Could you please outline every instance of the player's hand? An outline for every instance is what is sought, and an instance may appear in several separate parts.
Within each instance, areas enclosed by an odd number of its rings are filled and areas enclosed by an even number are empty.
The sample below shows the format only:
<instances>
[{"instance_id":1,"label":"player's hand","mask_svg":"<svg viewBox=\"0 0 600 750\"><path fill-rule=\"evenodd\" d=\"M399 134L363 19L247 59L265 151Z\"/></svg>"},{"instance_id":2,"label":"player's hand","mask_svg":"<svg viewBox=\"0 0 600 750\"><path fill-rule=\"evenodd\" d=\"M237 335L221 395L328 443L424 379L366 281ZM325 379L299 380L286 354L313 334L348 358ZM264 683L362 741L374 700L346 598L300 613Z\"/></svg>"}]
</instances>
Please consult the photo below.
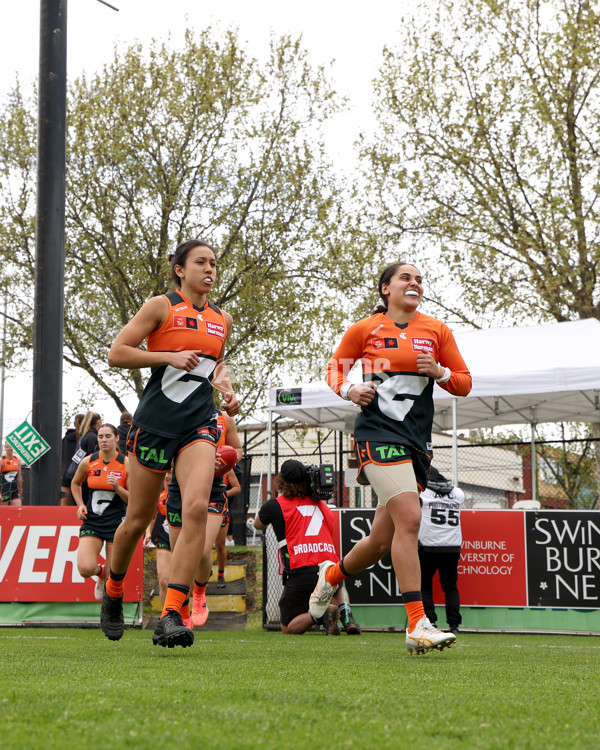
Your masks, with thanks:
<instances>
[{"instance_id":1,"label":"player's hand","mask_svg":"<svg viewBox=\"0 0 600 750\"><path fill-rule=\"evenodd\" d=\"M228 391L222 393L223 399L222 409L230 416L234 416L239 413L240 405L236 396L234 392Z\"/></svg>"},{"instance_id":2,"label":"player's hand","mask_svg":"<svg viewBox=\"0 0 600 750\"><path fill-rule=\"evenodd\" d=\"M77 516L79 520L86 520L87 516L87 509L86 505L82 505L77 507Z\"/></svg>"},{"instance_id":3,"label":"player's hand","mask_svg":"<svg viewBox=\"0 0 600 750\"><path fill-rule=\"evenodd\" d=\"M147 529L144 535L143 540L143 548L145 549L149 548L149 544L151 540L151 530Z\"/></svg>"},{"instance_id":4,"label":"player's hand","mask_svg":"<svg viewBox=\"0 0 600 750\"><path fill-rule=\"evenodd\" d=\"M113 475L109 474L107 478L107 480L111 487L116 490L117 486L118 486L118 482L117 478Z\"/></svg>"},{"instance_id":5,"label":"player's hand","mask_svg":"<svg viewBox=\"0 0 600 750\"><path fill-rule=\"evenodd\" d=\"M202 350L185 350L187 351L175 352L170 352L169 364L176 369L181 369L187 372L191 372L199 363L199 355Z\"/></svg>"},{"instance_id":6,"label":"player's hand","mask_svg":"<svg viewBox=\"0 0 600 750\"><path fill-rule=\"evenodd\" d=\"M437 362L429 352L420 352L417 356L417 372L422 375L426 375L435 379L437 379L443 375L440 367Z\"/></svg>"},{"instance_id":7,"label":"player's hand","mask_svg":"<svg viewBox=\"0 0 600 750\"><path fill-rule=\"evenodd\" d=\"M365 406L371 403L375 395L375 392L377 388L377 384L372 381L361 383L353 385L348 392L348 398L354 403L360 406Z\"/></svg>"}]
</instances>

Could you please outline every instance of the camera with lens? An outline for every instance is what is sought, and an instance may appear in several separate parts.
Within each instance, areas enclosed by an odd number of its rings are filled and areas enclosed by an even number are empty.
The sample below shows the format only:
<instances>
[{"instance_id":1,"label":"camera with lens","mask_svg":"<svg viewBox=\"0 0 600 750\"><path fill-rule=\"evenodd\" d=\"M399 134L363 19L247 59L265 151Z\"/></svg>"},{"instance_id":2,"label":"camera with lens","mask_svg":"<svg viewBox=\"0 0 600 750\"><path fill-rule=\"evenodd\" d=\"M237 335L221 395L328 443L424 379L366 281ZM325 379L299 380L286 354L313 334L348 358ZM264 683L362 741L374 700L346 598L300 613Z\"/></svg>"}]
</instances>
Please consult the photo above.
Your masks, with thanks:
<instances>
[{"instance_id":1,"label":"camera with lens","mask_svg":"<svg viewBox=\"0 0 600 750\"><path fill-rule=\"evenodd\" d=\"M322 464L318 466L316 465L307 466L307 470L310 486L310 498L317 500L322 500L326 502L332 499L335 487L335 480L333 466L332 464Z\"/></svg>"}]
</instances>

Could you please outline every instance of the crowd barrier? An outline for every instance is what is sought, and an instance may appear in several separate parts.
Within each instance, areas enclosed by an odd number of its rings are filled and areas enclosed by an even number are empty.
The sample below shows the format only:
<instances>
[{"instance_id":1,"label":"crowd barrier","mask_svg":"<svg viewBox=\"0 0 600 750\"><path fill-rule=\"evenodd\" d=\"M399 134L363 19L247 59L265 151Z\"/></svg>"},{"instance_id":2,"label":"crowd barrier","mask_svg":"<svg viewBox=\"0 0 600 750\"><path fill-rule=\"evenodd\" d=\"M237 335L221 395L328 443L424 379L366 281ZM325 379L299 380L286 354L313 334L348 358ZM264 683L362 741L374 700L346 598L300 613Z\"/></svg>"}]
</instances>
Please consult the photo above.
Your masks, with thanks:
<instances>
[{"instance_id":1,"label":"crowd barrier","mask_svg":"<svg viewBox=\"0 0 600 750\"><path fill-rule=\"evenodd\" d=\"M80 523L74 507L42 506L0 507L0 625L84 625L95 626L99 624L100 604L94 597L94 580L81 578L76 563ZM130 625L142 625L143 550L140 542L125 580L124 605L124 621Z\"/></svg>"},{"instance_id":2,"label":"crowd barrier","mask_svg":"<svg viewBox=\"0 0 600 750\"><path fill-rule=\"evenodd\" d=\"M463 537L458 584L461 599L462 629L491 631L600 633L600 511L463 510L460 515ZM390 556L386 555L379 563L348 579L346 586L355 617L363 627L377 629L403 629L406 625L406 617ZM361 539L368 535L375 509L332 509L336 515L335 538L336 547L344 555ZM265 568L264 623L266 627L278 626L279 618L278 602L281 591L281 580L278 574L277 545L272 529L265 536ZM434 596L439 626L445 626L443 595L436 575L434 583Z\"/></svg>"}]
</instances>

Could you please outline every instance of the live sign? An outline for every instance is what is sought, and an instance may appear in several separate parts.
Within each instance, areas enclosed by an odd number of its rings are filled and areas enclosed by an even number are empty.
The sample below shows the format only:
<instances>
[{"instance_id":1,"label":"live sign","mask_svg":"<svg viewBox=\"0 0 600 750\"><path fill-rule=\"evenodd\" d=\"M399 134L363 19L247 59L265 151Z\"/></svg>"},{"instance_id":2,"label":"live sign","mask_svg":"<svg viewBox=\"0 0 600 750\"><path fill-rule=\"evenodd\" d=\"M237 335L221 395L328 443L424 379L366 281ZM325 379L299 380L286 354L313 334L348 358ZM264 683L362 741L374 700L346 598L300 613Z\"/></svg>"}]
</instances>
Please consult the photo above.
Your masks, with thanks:
<instances>
[{"instance_id":1,"label":"live sign","mask_svg":"<svg viewBox=\"0 0 600 750\"><path fill-rule=\"evenodd\" d=\"M50 449L50 447L36 430L26 421L25 421L14 430L7 436L6 441L12 446L14 450L27 466L30 466Z\"/></svg>"}]
</instances>

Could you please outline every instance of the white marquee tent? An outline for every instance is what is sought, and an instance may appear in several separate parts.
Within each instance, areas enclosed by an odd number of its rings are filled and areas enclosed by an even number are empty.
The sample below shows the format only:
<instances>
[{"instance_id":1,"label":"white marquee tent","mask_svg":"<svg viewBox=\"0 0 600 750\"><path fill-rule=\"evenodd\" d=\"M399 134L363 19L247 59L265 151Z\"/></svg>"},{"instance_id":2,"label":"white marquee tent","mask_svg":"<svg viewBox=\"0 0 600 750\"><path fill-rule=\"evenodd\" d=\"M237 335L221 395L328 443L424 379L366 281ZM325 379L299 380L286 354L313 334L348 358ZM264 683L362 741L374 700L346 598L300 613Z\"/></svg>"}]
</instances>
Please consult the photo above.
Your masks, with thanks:
<instances>
[{"instance_id":1,"label":"white marquee tent","mask_svg":"<svg viewBox=\"0 0 600 750\"><path fill-rule=\"evenodd\" d=\"M465 398L453 397L441 388L434 387L434 430L443 431L488 427L505 424L532 424L563 421L600 422L600 321L595 318L576 321L533 326L466 331L455 334L458 346L472 375L473 385L471 393ZM358 407L334 394L324 382L270 389L269 424L274 413L301 422L351 432Z\"/></svg>"}]
</instances>

